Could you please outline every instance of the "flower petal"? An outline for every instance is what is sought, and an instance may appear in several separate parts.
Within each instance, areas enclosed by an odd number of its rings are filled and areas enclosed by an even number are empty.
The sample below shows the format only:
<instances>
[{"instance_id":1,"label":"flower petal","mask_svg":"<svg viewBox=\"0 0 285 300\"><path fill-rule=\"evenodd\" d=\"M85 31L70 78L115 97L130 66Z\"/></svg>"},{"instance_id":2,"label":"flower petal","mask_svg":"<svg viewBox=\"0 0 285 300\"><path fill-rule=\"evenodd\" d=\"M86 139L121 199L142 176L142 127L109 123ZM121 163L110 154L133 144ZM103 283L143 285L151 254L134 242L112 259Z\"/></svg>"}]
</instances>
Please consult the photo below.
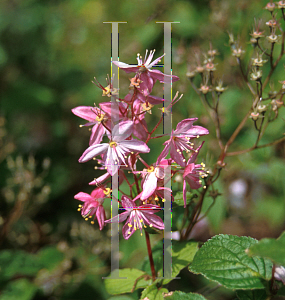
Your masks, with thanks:
<instances>
[{"instance_id":1,"label":"flower petal","mask_svg":"<svg viewBox=\"0 0 285 300\"><path fill-rule=\"evenodd\" d=\"M71 110L73 114L91 122L95 122L96 120L97 115L96 112L96 108L89 106L80 106L75 108L74 108Z\"/></svg>"},{"instance_id":2,"label":"flower petal","mask_svg":"<svg viewBox=\"0 0 285 300\"><path fill-rule=\"evenodd\" d=\"M91 134L89 142L89 146L93 145L94 144L100 144L103 138L103 136L106 130L104 126L100 123L96 124L95 124L92 128Z\"/></svg>"},{"instance_id":3,"label":"flower petal","mask_svg":"<svg viewBox=\"0 0 285 300\"><path fill-rule=\"evenodd\" d=\"M109 145L110 144L103 143L105 144L99 144L93 145L87 148L79 159L79 162L82 163L88 161L94 157L103 153L108 149Z\"/></svg>"},{"instance_id":4,"label":"flower petal","mask_svg":"<svg viewBox=\"0 0 285 300\"><path fill-rule=\"evenodd\" d=\"M91 201L95 199L90 195L86 193L82 192L80 192L73 197L77 200L79 200L83 202L87 201Z\"/></svg>"}]
</instances>

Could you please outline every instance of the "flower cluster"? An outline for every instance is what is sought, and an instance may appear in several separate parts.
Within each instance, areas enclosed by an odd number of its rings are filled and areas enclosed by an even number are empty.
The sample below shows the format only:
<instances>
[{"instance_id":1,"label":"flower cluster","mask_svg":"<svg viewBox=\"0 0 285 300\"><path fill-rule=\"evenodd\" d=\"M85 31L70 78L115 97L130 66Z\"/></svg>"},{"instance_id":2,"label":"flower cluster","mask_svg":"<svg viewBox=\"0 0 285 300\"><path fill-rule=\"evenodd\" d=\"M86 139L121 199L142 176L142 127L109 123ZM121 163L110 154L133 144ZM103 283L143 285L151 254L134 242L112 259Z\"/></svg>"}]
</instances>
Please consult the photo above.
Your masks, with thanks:
<instances>
[{"instance_id":1,"label":"flower cluster","mask_svg":"<svg viewBox=\"0 0 285 300\"><path fill-rule=\"evenodd\" d=\"M163 230L164 224L161 218L155 214L162 209L163 202L170 198L173 202L172 191L166 184L176 174L181 174L183 178L183 193L184 203L186 208L186 192L188 183L191 189L197 189L202 187L202 179L207 175L204 171L204 163L197 164L196 160L203 143L195 147L194 139L209 133L207 129L193 124L198 118L191 118L185 119L178 123L176 129L171 132L168 140L164 142L164 148L151 166L142 158L141 153L151 153L147 143L152 139L165 137L163 135L159 136L154 133L163 119L163 114L155 127L150 130L145 119L146 114L156 105L164 104L164 99L151 94L156 81L163 83L169 83L179 80L177 76L163 74L160 70L151 69L161 60L164 55L152 61L155 51L147 51L144 59L138 54L137 59L138 65L130 65L117 61L113 63L127 73L135 73L134 77L130 78L129 93L123 98L119 98L117 90L113 88L112 79L108 81L107 87L103 87L95 78L95 83L103 92L103 96L111 97L112 101L100 103L99 107L81 106L71 109L74 114L88 121L84 126L92 126L89 146L78 160L82 163L94 159L101 165L100 169L104 169L107 172L88 184L97 186L90 195L82 192L76 194L74 198L85 203L78 208L85 220L93 217L92 224L97 218L100 230L108 222L126 222L123 228L123 238L128 239L138 228L142 234L142 229L148 226ZM106 221L103 203L106 198L111 197L111 190L107 187L111 176L119 176L119 186L125 180L130 188L130 193L122 195L118 200L125 211L115 218ZM170 110L173 105L181 99L177 94L168 107L164 107L164 111ZM133 177L133 183L130 181L128 173ZM144 165L143 169L139 172L140 164ZM134 196L134 187L137 191ZM116 111L116 118L113 117ZM166 158L169 154L171 158ZM166 172L167 167L170 171Z\"/></svg>"}]
</instances>

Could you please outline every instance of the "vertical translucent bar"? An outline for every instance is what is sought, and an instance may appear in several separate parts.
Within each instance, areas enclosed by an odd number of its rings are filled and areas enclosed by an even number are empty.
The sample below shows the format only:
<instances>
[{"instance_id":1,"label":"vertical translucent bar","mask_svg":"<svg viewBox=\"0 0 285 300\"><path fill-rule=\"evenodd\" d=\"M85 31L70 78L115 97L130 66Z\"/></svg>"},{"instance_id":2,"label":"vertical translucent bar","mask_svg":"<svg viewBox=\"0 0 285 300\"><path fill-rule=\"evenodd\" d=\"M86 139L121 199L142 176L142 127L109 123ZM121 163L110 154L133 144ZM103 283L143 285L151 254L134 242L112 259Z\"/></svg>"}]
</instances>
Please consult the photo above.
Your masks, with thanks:
<instances>
[{"instance_id":1,"label":"vertical translucent bar","mask_svg":"<svg viewBox=\"0 0 285 300\"><path fill-rule=\"evenodd\" d=\"M163 277L168 279L172 278L172 239L166 238L165 237L172 237L172 232L171 228L172 224L172 209L171 196L165 192L164 195L165 202L164 203L164 227L165 225L164 233L164 259L163 268L164 272ZM164 73L168 75L172 75L171 61L172 59L171 26L172 23L180 23L178 22L155 22L164 24L164 54L165 52L164 61ZM171 104L172 96L172 82L164 82L164 106L165 110L163 128L163 133L170 136L172 129L172 106L170 109L169 114L166 110L166 106L167 107ZM164 187L171 189L171 166L165 168Z\"/></svg>"},{"instance_id":2,"label":"vertical translucent bar","mask_svg":"<svg viewBox=\"0 0 285 300\"><path fill-rule=\"evenodd\" d=\"M102 22L105 23L111 23L112 28L111 39L111 81L114 89L118 89L117 90L119 94L119 68L113 64L113 61L119 61L119 23L128 23L126 22ZM111 223L111 276L107 279L127 279L124 277L119 277L119 223L117 218L116 221ZM118 213L119 205L118 201L119 197L118 176L118 172L113 175L111 180L112 190L111 213L111 218L118 217ZM114 126L119 122L119 107L116 98L120 96L118 94L111 97L111 121L112 119L111 132ZM118 163L111 160L108 162L112 167L116 163Z\"/></svg>"}]
</instances>

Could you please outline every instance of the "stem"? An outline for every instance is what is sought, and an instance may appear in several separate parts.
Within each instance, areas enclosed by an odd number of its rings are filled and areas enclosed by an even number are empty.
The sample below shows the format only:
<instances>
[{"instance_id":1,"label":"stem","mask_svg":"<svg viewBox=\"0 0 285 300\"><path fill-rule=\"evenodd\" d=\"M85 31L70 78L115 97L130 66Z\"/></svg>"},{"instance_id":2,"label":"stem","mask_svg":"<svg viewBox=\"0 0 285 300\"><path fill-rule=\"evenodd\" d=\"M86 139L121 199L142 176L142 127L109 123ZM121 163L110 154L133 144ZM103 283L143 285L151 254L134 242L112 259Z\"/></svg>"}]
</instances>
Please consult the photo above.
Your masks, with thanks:
<instances>
[{"instance_id":1,"label":"stem","mask_svg":"<svg viewBox=\"0 0 285 300\"><path fill-rule=\"evenodd\" d=\"M152 280L155 281L156 275L154 264L153 258L152 255L152 251L150 241L149 234L145 231L146 242L147 246L148 253L150 264L152 275Z\"/></svg>"},{"instance_id":2,"label":"stem","mask_svg":"<svg viewBox=\"0 0 285 300\"><path fill-rule=\"evenodd\" d=\"M284 137L282 138L281 138L275 141L262 145L259 146L257 145L250 148L239 151L232 152L226 153L226 156L233 156L249 152L253 150L262 148L278 144L284 141L285 141L285 137Z\"/></svg>"},{"instance_id":3,"label":"stem","mask_svg":"<svg viewBox=\"0 0 285 300\"><path fill-rule=\"evenodd\" d=\"M275 69L282 57L284 53L284 46L285 32L283 32L282 35L282 39L281 50L279 55L275 62L272 66L270 71L264 82L263 87L263 91L269 81L271 77L271 76Z\"/></svg>"},{"instance_id":4,"label":"stem","mask_svg":"<svg viewBox=\"0 0 285 300\"><path fill-rule=\"evenodd\" d=\"M249 82L247 77L244 72L242 67L240 58L237 58L237 61L240 67L240 69L242 76L246 83L249 89L254 96L256 95L256 94L253 88Z\"/></svg>"}]
</instances>

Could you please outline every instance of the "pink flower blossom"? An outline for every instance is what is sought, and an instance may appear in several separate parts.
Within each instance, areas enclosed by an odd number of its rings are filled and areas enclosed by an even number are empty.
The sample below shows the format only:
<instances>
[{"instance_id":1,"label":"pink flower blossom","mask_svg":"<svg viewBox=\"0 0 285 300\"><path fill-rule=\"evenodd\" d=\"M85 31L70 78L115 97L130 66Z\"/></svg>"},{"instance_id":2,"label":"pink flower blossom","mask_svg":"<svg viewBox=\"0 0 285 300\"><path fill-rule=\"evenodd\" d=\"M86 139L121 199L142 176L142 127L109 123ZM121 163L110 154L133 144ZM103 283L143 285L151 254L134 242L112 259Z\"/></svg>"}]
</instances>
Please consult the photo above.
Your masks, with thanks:
<instances>
[{"instance_id":1,"label":"pink flower blossom","mask_svg":"<svg viewBox=\"0 0 285 300\"><path fill-rule=\"evenodd\" d=\"M172 75L164 75L161 71L157 70L151 70L152 67L158 63L165 54L156 59L151 63L155 50L151 50L149 55L147 58L148 50L146 50L144 61L142 61L142 58L139 53L137 56L138 65L129 65L125 63L117 61L112 62L127 73L136 72L136 78L139 78L139 90L145 95L150 94L155 83L157 79L161 82L171 83L179 80L179 77Z\"/></svg>"},{"instance_id":2,"label":"pink flower blossom","mask_svg":"<svg viewBox=\"0 0 285 300\"><path fill-rule=\"evenodd\" d=\"M158 158L158 162L167 156L170 149L170 156L175 162L181 166L185 165L185 160L184 156L182 152L184 151L189 152L190 150L194 150L192 144L190 140L209 133L209 132L206 128L199 126L193 126L193 123L199 118L190 118L182 121L177 124L176 130L172 130L171 138L164 143L165 147L161 153Z\"/></svg>"},{"instance_id":3,"label":"pink flower blossom","mask_svg":"<svg viewBox=\"0 0 285 300\"><path fill-rule=\"evenodd\" d=\"M191 189L197 189L201 187L202 187L202 182L200 178L202 177L206 177L207 175L204 171L204 165L203 163L199 164L195 164L198 155L200 150L203 145L204 141L193 153L189 159L186 164L184 162L184 168L185 166L184 172L182 169L181 173L183 173L183 191L184 207L186 207L186 193L187 191L186 186L186 182L188 183Z\"/></svg>"},{"instance_id":4,"label":"pink flower blossom","mask_svg":"<svg viewBox=\"0 0 285 300\"><path fill-rule=\"evenodd\" d=\"M89 145L96 144L101 142L104 134L105 134L106 130L102 123L107 121L106 114L100 109L96 107L84 106L78 106L80 107L73 108L72 111L73 113L81 118L86 120L90 122L80 126L89 126L93 125L89 142Z\"/></svg>"},{"instance_id":5,"label":"pink flower blossom","mask_svg":"<svg viewBox=\"0 0 285 300\"><path fill-rule=\"evenodd\" d=\"M94 220L97 219L99 226L100 230L102 230L105 224L105 222L104 224L106 218L105 213L103 206L104 199L106 196L103 189L99 188L95 188L91 193L91 195L88 194L83 192L80 192L74 196L74 198L83 202L85 203L83 205L79 205L79 212L81 209L81 214L82 216L86 221L93 216L94 216L93 221L90 222L94 225Z\"/></svg>"},{"instance_id":6,"label":"pink flower blossom","mask_svg":"<svg viewBox=\"0 0 285 300\"><path fill-rule=\"evenodd\" d=\"M116 173L121 165L127 166L126 159L128 154L134 151L141 153L148 153L150 150L148 146L143 142L135 139L131 139L127 140L131 135L133 131L133 122L128 120L129 121L124 121L114 126L111 134L109 134L110 142L101 144L93 145L87 148L79 159L79 162L85 162L91 159L100 154L104 154L103 160L108 172L112 175Z\"/></svg>"},{"instance_id":7,"label":"pink flower blossom","mask_svg":"<svg viewBox=\"0 0 285 300\"><path fill-rule=\"evenodd\" d=\"M154 227L158 229L163 230L164 228L164 224L161 218L154 214L162 209L156 205L146 205L136 206L134 202L126 196L124 194L121 199L121 203L125 210L125 212L119 214L119 222L124 222L127 218L127 220L123 227L122 231L124 239L129 239L132 234L139 228L142 236L142 229L147 226ZM105 221L107 223L116 222L118 219L117 215L116 217Z\"/></svg>"}]
</instances>

